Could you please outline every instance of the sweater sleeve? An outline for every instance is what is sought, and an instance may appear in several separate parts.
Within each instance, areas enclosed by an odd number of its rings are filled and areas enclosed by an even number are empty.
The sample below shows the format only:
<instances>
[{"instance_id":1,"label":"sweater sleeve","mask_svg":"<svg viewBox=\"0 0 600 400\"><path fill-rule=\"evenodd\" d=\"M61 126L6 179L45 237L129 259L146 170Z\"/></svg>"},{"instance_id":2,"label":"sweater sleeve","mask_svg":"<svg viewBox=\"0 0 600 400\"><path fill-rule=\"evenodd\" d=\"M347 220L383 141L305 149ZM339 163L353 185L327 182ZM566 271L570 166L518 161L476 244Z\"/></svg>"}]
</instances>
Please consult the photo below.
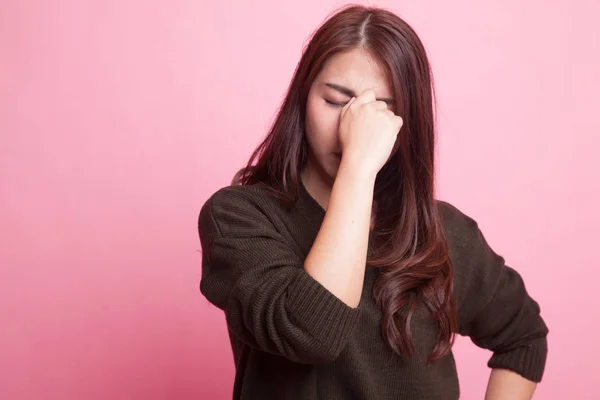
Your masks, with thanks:
<instances>
[{"instance_id":1,"label":"sweater sleeve","mask_svg":"<svg viewBox=\"0 0 600 400\"><path fill-rule=\"evenodd\" d=\"M329 291L304 270L302 257L294 251L288 239L278 231L263 210L271 205L229 186L214 194L203 206L199 216L198 227L202 251L202 275L200 285L201 293L214 305L224 311L228 328L247 345L265 352L281 356L298 363L320 363L333 361L344 348L358 320L359 310L347 305Z\"/></svg>"},{"instance_id":2,"label":"sweater sleeve","mask_svg":"<svg viewBox=\"0 0 600 400\"><path fill-rule=\"evenodd\" d=\"M540 308L537 302L529 296L521 275L514 269L506 265L503 257L499 255L490 247L476 222L463 214L463 225L458 231L456 261L461 265L455 265L455 271L463 282L457 298L459 333L468 336L477 346L494 351L487 365L491 368L499 368L511 370L531 381L540 382L544 372L547 354L547 339L548 329L540 314Z\"/></svg>"}]
</instances>

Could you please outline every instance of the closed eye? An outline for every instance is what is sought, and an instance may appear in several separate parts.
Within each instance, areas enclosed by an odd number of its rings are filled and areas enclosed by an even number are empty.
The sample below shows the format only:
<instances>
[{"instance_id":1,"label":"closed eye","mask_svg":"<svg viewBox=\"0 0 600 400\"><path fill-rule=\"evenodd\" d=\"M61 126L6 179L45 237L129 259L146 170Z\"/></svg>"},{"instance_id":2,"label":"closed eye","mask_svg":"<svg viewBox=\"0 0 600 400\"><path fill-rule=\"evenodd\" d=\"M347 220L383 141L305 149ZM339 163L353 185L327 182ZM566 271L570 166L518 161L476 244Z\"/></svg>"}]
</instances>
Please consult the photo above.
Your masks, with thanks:
<instances>
[{"instance_id":1,"label":"closed eye","mask_svg":"<svg viewBox=\"0 0 600 400\"><path fill-rule=\"evenodd\" d=\"M325 98L325 102L329 105L333 107L343 107L343 106L348 103L338 103L332 102L326 99Z\"/></svg>"}]
</instances>

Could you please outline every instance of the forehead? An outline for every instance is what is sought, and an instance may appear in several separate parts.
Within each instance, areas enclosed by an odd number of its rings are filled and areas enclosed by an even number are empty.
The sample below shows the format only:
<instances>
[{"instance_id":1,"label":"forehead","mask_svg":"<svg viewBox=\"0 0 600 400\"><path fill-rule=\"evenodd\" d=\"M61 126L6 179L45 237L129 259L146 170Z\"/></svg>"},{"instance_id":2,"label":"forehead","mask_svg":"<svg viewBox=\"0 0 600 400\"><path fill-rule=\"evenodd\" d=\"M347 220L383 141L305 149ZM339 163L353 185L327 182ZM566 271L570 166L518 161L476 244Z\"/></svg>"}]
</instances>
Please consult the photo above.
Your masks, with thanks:
<instances>
[{"instance_id":1,"label":"forehead","mask_svg":"<svg viewBox=\"0 0 600 400\"><path fill-rule=\"evenodd\" d=\"M385 72L369 54L362 49L354 49L349 51L337 53L328 59L323 68L317 77L316 82L321 84L328 83L333 83L341 85L351 89L358 94L367 89L373 89L378 96L390 96L391 92Z\"/></svg>"}]
</instances>

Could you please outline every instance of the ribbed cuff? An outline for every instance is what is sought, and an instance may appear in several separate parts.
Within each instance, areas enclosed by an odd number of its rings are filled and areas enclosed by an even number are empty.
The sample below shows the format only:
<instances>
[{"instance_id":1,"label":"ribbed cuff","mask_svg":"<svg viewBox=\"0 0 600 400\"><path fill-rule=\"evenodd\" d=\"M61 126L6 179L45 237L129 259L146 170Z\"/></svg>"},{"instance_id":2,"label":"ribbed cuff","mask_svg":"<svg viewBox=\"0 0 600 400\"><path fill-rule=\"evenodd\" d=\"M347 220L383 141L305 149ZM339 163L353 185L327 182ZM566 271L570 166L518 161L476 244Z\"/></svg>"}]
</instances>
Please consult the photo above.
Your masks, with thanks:
<instances>
[{"instance_id":1,"label":"ribbed cuff","mask_svg":"<svg viewBox=\"0 0 600 400\"><path fill-rule=\"evenodd\" d=\"M333 294L305 271L299 275L289 295L286 307L289 311L302 326L333 354L339 354L343 348L357 323L360 313L359 309L350 307Z\"/></svg>"},{"instance_id":2,"label":"ribbed cuff","mask_svg":"<svg viewBox=\"0 0 600 400\"><path fill-rule=\"evenodd\" d=\"M501 368L511 370L519 374L525 378L534 382L540 382L544 372L547 355L547 339L544 337L532 341L521 347L509 352L503 353L494 353L488 363L489 368Z\"/></svg>"}]
</instances>

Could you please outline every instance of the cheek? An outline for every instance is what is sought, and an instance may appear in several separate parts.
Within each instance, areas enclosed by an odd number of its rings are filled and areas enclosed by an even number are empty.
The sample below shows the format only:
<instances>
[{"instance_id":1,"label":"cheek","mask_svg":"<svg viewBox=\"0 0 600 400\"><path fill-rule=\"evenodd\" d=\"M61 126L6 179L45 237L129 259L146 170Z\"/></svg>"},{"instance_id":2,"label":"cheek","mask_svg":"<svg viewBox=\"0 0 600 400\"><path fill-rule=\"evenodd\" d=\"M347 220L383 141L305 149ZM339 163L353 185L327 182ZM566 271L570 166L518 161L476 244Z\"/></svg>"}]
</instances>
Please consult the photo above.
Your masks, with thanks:
<instances>
[{"instance_id":1,"label":"cheek","mask_svg":"<svg viewBox=\"0 0 600 400\"><path fill-rule=\"evenodd\" d=\"M308 142L316 153L323 152L329 152L336 148L338 139L339 115L341 110L330 107L321 100L309 98L307 104L306 127L306 133Z\"/></svg>"}]
</instances>

